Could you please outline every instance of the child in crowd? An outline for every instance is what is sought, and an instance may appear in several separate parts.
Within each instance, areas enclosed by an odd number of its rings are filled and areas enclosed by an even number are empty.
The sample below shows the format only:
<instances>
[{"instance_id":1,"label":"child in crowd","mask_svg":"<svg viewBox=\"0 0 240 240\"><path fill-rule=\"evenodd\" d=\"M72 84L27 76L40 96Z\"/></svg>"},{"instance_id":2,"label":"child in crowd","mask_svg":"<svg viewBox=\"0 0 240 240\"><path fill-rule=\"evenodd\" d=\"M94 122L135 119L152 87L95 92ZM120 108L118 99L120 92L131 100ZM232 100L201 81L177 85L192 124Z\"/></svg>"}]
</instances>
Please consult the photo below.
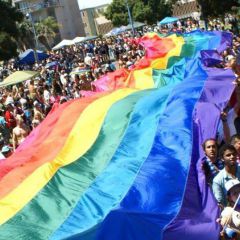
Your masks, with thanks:
<instances>
[{"instance_id":1,"label":"child in crowd","mask_svg":"<svg viewBox=\"0 0 240 240\"><path fill-rule=\"evenodd\" d=\"M228 181L225 185L225 189L227 190L227 201L228 205L224 209L221 214L221 219L220 217L219 221L223 229L221 233L223 238L227 240L239 240L240 238L240 181L236 179L233 179Z\"/></svg>"}]
</instances>

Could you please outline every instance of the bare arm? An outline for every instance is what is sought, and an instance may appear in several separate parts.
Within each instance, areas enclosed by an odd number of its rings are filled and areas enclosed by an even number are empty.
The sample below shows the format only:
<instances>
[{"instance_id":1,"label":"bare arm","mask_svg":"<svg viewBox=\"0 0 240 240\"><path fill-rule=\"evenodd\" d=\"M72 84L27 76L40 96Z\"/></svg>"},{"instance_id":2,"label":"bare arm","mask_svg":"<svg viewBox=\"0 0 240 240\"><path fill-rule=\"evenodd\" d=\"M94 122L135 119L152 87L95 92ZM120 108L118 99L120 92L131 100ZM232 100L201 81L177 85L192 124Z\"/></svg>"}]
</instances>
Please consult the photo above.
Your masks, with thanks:
<instances>
[{"instance_id":1,"label":"bare arm","mask_svg":"<svg viewBox=\"0 0 240 240\"><path fill-rule=\"evenodd\" d=\"M222 121L223 127L224 141L227 143L231 142L230 141L231 136L230 134L230 130L227 120L227 114L226 112L222 112L220 117Z\"/></svg>"},{"instance_id":2,"label":"bare arm","mask_svg":"<svg viewBox=\"0 0 240 240\"><path fill-rule=\"evenodd\" d=\"M15 151L17 147L18 143L18 140L14 130L13 131L13 138L12 136L13 142L13 150Z\"/></svg>"}]
</instances>

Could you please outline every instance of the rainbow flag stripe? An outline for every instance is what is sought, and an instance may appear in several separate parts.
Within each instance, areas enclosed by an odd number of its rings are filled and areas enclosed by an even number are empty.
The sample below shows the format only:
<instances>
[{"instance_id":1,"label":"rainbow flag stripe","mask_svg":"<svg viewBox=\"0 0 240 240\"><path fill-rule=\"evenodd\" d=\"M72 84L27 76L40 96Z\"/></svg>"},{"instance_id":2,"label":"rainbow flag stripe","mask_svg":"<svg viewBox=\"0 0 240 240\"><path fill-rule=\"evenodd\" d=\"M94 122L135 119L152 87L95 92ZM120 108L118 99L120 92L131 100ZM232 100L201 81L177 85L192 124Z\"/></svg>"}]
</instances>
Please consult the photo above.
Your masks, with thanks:
<instances>
[{"instance_id":1,"label":"rainbow flag stripe","mask_svg":"<svg viewBox=\"0 0 240 240\"><path fill-rule=\"evenodd\" d=\"M201 61L201 51L215 49L221 51L227 48L231 42L231 35L223 32L203 32L197 31L182 35L171 35L163 38L155 34L146 35L139 41L146 51L146 56L130 71L120 69L95 82L96 93L91 96L56 106L46 118L9 159L0 162L0 239L86 239L135 239L139 240L160 239L170 240L179 238L188 240L213 239L218 239L219 229L215 221L218 211L216 204L206 184L201 170L200 161L203 154L198 146L205 138L215 136L219 119L219 112L226 104L234 88L232 81L236 78L231 70L212 68L206 68Z\"/></svg>"}]
</instances>

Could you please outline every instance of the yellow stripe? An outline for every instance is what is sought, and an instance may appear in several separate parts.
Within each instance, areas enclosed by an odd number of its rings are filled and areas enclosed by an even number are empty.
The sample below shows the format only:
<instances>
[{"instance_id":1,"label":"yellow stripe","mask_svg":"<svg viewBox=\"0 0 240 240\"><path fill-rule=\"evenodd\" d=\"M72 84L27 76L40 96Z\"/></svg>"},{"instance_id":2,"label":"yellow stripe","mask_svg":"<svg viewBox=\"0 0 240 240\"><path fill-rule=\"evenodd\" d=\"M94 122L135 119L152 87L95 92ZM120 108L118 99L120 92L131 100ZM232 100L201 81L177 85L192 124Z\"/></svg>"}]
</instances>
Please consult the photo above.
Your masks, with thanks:
<instances>
[{"instance_id":1,"label":"yellow stripe","mask_svg":"<svg viewBox=\"0 0 240 240\"><path fill-rule=\"evenodd\" d=\"M168 52L166 56L152 61L150 67L138 70L135 70L132 74L135 81L135 87L138 89L145 89L152 88L154 87L154 83L153 79L152 74L153 69L166 69L167 67L168 61L170 57L175 56L180 56L183 44L184 44L184 38L181 36L179 37L175 35L172 35L166 38L171 38L175 45L175 47ZM156 35L154 32L153 34L149 34L146 36L150 37L154 37Z\"/></svg>"},{"instance_id":2,"label":"yellow stripe","mask_svg":"<svg viewBox=\"0 0 240 240\"><path fill-rule=\"evenodd\" d=\"M92 146L98 135L105 117L112 104L121 99L137 91L134 89L121 89L97 100L88 106L83 112L70 133L65 145L55 159L51 162L46 163L37 169L16 188L6 196L0 200L0 224L3 224L17 213L46 185L60 167L67 165L73 162L81 156ZM54 146L48 146L53 148Z\"/></svg>"},{"instance_id":3,"label":"yellow stripe","mask_svg":"<svg viewBox=\"0 0 240 240\"><path fill-rule=\"evenodd\" d=\"M152 68L150 67L134 71L133 74L135 81L135 87L138 89L144 89L153 88L154 86L154 82L152 76Z\"/></svg>"},{"instance_id":4,"label":"yellow stripe","mask_svg":"<svg viewBox=\"0 0 240 240\"><path fill-rule=\"evenodd\" d=\"M154 38L156 36L160 37L159 36L158 34L154 32L151 32L144 35L147 36L149 38Z\"/></svg>"},{"instance_id":5,"label":"yellow stripe","mask_svg":"<svg viewBox=\"0 0 240 240\"><path fill-rule=\"evenodd\" d=\"M180 56L183 44L184 44L184 38L181 36L179 37L175 35L172 35L166 38L171 38L175 45L175 47L169 51L165 57L157 59L152 61L151 66L154 69L166 69L167 67L168 61L170 57L175 56Z\"/></svg>"}]
</instances>

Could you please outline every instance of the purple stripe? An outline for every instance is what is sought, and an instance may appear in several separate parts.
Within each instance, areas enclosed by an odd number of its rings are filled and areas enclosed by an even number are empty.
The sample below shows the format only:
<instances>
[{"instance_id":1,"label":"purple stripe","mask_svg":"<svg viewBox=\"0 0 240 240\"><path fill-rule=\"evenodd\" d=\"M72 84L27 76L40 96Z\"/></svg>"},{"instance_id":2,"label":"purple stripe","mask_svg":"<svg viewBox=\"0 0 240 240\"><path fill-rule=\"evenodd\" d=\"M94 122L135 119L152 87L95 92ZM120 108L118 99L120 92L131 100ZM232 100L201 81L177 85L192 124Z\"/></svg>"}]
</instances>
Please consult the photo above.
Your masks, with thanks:
<instances>
[{"instance_id":1,"label":"purple stripe","mask_svg":"<svg viewBox=\"0 0 240 240\"><path fill-rule=\"evenodd\" d=\"M193 145L191 164L186 187L181 209L177 216L168 226L165 230L163 236L163 240L169 240L178 239L181 235L181 239L190 240L219 240L219 227L215 220L219 214L217 205L212 193L206 183L204 174L201 169L201 160L204 154L200 147L202 142L206 139L211 137L215 137L219 121L219 114L228 101L234 88L232 82L235 78L235 77L231 70L208 69L208 80L205 85L203 93L196 107L193 117L194 130L193 135L194 140Z\"/></svg>"},{"instance_id":2,"label":"purple stripe","mask_svg":"<svg viewBox=\"0 0 240 240\"><path fill-rule=\"evenodd\" d=\"M219 46L217 47L217 51L219 52L223 52L225 50L230 47L232 47L232 37L233 37L232 33L228 32L224 32L217 31L213 32L218 35L218 34L221 35L221 42Z\"/></svg>"},{"instance_id":3,"label":"purple stripe","mask_svg":"<svg viewBox=\"0 0 240 240\"><path fill-rule=\"evenodd\" d=\"M224 60L223 59L219 53L218 54L217 50L203 50L199 53L201 54L202 62L203 62L205 66L210 67L220 63Z\"/></svg>"}]
</instances>

